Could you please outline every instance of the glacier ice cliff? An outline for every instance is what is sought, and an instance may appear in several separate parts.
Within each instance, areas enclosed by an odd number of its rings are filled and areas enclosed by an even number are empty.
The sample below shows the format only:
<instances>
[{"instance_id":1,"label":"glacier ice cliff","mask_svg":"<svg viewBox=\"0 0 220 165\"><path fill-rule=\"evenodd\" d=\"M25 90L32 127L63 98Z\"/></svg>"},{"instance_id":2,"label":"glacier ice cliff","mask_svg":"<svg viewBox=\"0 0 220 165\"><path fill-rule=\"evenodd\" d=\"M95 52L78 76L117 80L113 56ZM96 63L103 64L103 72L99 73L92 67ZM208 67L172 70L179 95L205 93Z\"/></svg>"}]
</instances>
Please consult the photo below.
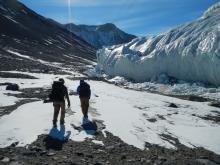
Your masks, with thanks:
<instances>
[{"instance_id":1,"label":"glacier ice cliff","mask_svg":"<svg viewBox=\"0 0 220 165\"><path fill-rule=\"evenodd\" d=\"M97 59L98 63L97 67L106 73L113 76L122 76L140 82L149 81L163 74L183 80L200 82L212 84L219 86L220 84L220 3L217 3L206 11L203 16L193 22L180 26L160 35L148 37L137 38L128 43L104 48L97 51Z\"/></svg>"}]
</instances>

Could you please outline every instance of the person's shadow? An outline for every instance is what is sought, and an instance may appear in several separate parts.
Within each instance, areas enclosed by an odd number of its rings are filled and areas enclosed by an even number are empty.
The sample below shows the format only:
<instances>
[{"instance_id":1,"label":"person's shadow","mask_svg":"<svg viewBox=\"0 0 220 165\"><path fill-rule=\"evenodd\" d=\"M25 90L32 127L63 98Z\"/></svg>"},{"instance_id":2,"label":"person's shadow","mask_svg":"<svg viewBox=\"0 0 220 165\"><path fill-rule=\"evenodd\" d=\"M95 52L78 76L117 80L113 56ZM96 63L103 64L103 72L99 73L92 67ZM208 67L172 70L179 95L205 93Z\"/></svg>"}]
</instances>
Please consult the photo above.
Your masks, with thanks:
<instances>
[{"instance_id":1,"label":"person's shadow","mask_svg":"<svg viewBox=\"0 0 220 165\"><path fill-rule=\"evenodd\" d=\"M60 125L60 129L59 131L57 127L53 127L50 131L49 135L44 139L45 145L47 150L50 149L58 150L62 150L62 147L65 142L67 142L70 136L71 132L69 131L66 132L65 129L65 125Z\"/></svg>"},{"instance_id":2,"label":"person's shadow","mask_svg":"<svg viewBox=\"0 0 220 165\"><path fill-rule=\"evenodd\" d=\"M82 126L86 133L90 135L96 135L97 133L97 125L95 121L92 121L87 118L89 117L83 117L82 122Z\"/></svg>"}]
</instances>

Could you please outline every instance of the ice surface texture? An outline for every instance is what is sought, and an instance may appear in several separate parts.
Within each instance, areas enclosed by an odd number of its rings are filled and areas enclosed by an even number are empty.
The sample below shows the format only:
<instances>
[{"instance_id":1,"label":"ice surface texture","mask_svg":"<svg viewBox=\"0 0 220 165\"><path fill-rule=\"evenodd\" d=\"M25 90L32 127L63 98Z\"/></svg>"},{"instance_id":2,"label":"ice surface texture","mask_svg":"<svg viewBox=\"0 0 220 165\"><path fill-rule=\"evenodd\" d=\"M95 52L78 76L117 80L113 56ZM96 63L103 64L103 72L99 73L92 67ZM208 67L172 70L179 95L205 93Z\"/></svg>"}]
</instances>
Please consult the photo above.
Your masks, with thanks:
<instances>
[{"instance_id":1,"label":"ice surface texture","mask_svg":"<svg viewBox=\"0 0 220 165\"><path fill-rule=\"evenodd\" d=\"M174 77L178 79L189 81L197 81L216 85L220 86L220 78L219 74L220 70L220 3L218 3L206 11L202 17L191 23L180 26L165 33L156 36L139 38L133 40L129 43L110 47L101 49L97 52L98 68L113 76L121 76L132 79L139 82L149 81L162 74Z\"/></svg>"}]
</instances>

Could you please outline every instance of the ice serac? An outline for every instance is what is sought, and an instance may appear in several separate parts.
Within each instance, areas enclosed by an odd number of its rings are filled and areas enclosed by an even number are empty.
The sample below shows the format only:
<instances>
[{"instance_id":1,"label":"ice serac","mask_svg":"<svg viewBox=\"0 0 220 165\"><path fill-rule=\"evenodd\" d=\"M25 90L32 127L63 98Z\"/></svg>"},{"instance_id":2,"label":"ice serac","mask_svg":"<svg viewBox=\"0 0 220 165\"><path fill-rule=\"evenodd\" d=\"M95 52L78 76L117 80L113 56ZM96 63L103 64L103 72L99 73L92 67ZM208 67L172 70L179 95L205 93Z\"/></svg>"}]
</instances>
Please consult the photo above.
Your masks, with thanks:
<instances>
[{"instance_id":1,"label":"ice serac","mask_svg":"<svg viewBox=\"0 0 220 165\"><path fill-rule=\"evenodd\" d=\"M168 76L174 77L178 79L189 81L195 81L213 84L220 86L220 3L217 3L206 11L203 16L193 22L180 26L165 33L157 36L147 37L134 39L129 43L102 49L97 52L98 65L97 67L110 75L116 76L121 76L135 80L139 82L148 81L154 79L162 74L166 74Z\"/></svg>"}]
</instances>

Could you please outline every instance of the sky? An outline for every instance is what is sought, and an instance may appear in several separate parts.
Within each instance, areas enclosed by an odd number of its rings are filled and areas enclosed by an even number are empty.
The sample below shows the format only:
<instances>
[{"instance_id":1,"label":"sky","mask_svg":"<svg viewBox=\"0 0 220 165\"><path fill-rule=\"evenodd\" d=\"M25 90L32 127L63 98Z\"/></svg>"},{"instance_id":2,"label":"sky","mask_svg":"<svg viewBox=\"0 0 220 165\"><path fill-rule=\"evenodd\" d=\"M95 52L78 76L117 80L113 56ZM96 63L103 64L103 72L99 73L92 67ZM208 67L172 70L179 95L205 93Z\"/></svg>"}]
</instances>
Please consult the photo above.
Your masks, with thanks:
<instances>
[{"instance_id":1,"label":"sky","mask_svg":"<svg viewBox=\"0 0 220 165\"><path fill-rule=\"evenodd\" d=\"M139 36L156 35L167 31L177 26L190 22L199 18L209 7L218 2L220 2L220 0L18 0L36 12L48 18L51 18L63 24L72 22L76 24L97 25L108 23L113 23L125 32ZM67 6L71 3L70 7Z\"/></svg>"}]
</instances>

